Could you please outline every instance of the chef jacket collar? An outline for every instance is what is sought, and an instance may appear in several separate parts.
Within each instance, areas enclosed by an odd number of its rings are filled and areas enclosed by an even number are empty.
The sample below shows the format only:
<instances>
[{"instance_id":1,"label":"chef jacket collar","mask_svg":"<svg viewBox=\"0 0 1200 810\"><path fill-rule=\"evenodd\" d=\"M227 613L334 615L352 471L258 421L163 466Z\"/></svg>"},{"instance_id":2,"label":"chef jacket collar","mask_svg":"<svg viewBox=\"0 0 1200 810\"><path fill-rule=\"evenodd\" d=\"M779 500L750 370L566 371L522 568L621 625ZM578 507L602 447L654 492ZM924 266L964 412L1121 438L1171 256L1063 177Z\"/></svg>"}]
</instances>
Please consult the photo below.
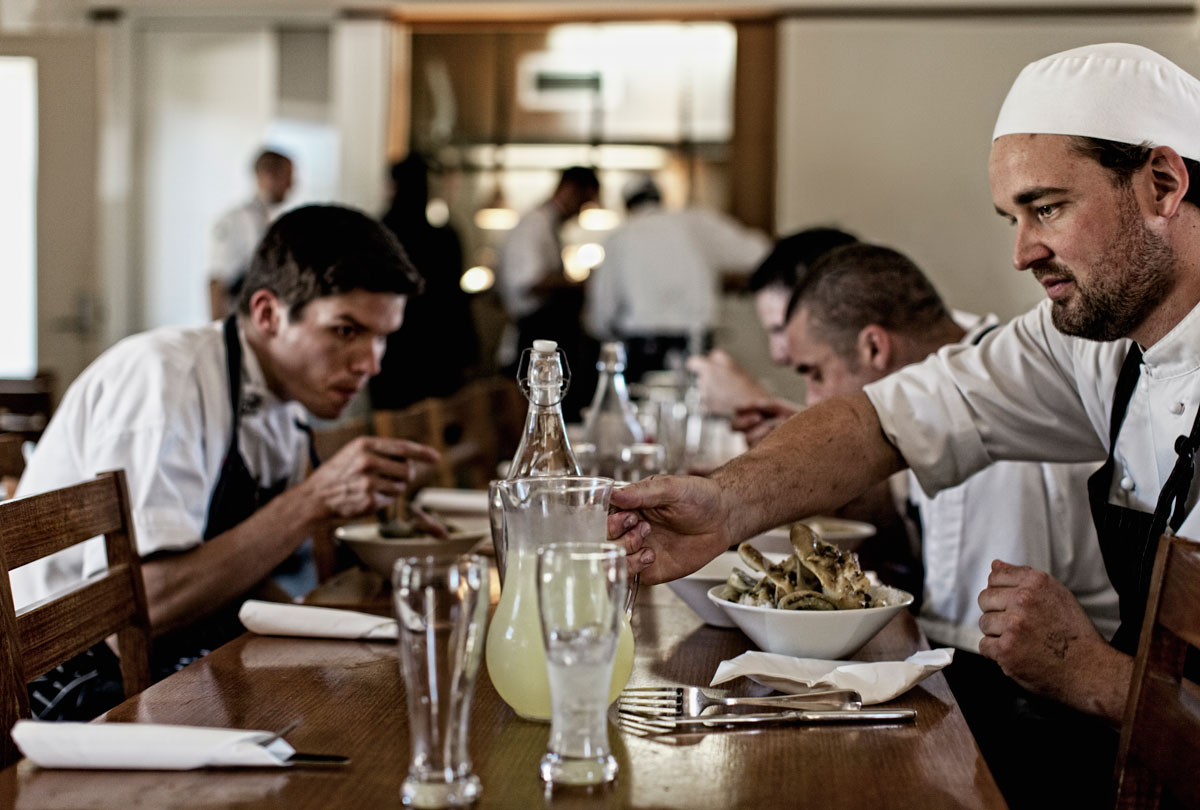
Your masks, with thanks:
<instances>
[{"instance_id":1,"label":"chef jacket collar","mask_svg":"<svg viewBox=\"0 0 1200 810\"><path fill-rule=\"evenodd\" d=\"M1169 378L1188 374L1200 369L1200 304L1196 305L1183 319L1162 338L1151 347L1145 350L1143 356L1144 370L1151 376L1159 378Z\"/></svg>"}]
</instances>

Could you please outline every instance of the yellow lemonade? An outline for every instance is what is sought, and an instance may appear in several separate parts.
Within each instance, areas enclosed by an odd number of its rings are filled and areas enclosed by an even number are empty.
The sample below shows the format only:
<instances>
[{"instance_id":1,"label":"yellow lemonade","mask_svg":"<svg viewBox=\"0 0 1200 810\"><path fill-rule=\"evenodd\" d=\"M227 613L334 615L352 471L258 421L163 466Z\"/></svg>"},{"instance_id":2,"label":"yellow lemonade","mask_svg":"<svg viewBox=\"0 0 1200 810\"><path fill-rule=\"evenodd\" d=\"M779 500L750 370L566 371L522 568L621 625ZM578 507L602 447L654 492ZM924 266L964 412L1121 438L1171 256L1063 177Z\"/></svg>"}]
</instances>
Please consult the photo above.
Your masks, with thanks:
<instances>
[{"instance_id":1,"label":"yellow lemonade","mask_svg":"<svg viewBox=\"0 0 1200 810\"><path fill-rule=\"evenodd\" d=\"M536 553L523 550L509 556L501 596L489 628L486 646L486 663L489 676L498 694L523 718L546 721L550 719L551 709L546 658L537 601L536 572L537 562ZM628 619L622 610L620 629L609 696L610 702L616 699L632 673L634 645Z\"/></svg>"}]
</instances>

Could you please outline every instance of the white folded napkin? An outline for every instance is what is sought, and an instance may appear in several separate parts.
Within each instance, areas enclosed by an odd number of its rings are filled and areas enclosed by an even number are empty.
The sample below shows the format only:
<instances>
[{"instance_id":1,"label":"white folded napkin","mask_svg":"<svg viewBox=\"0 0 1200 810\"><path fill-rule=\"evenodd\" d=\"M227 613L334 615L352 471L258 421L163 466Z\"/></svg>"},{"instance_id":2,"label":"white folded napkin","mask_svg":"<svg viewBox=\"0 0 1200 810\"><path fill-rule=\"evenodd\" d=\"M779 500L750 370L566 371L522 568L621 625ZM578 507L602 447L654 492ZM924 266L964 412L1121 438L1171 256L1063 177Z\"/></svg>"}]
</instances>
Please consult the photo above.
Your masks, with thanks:
<instances>
[{"instance_id":1,"label":"white folded napkin","mask_svg":"<svg viewBox=\"0 0 1200 810\"><path fill-rule=\"evenodd\" d=\"M808 659L756 651L751 651L720 663L710 685L714 686L741 677L747 677L761 684L785 693L794 694L819 686L854 690L860 693L864 706L886 702L902 694L929 675L943 668L952 661L954 650L949 647L915 653L904 661L867 662Z\"/></svg>"},{"instance_id":2,"label":"white folded napkin","mask_svg":"<svg viewBox=\"0 0 1200 810\"><path fill-rule=\"evenodd\" d=\"M394 619L353 611L285 603L248 600L240 608L238 618L248 630L263 635L273 635L347 639L397 639L397 627Z\"/></svg>"},{"instance_id":3,"label":"white folded napkin","mask_svg":"<svg viewBox=\"0 0 1200 810\"><path fill-rule=\"evenodd\" d=\"M260 744L276 736L273 732L139 723L67 723L21 720L14 725L11 735L24 756L43 768L178 770L208 767L280 767L286 765L295 750L280 737L265 746Z\"/></svg>"},{"instance_id":4,"label":"white folded napkin","mask_svg":"<svg viewBox=\"0 0 1200 810\"><path fill-rule=\"evenodd\" d=\"M418 493L415 500L420 507L442 513L470 513L487 515L488 511L488 492L483 490L470 490L447 488L424 488Z\"/></svg>"}]
</instances>

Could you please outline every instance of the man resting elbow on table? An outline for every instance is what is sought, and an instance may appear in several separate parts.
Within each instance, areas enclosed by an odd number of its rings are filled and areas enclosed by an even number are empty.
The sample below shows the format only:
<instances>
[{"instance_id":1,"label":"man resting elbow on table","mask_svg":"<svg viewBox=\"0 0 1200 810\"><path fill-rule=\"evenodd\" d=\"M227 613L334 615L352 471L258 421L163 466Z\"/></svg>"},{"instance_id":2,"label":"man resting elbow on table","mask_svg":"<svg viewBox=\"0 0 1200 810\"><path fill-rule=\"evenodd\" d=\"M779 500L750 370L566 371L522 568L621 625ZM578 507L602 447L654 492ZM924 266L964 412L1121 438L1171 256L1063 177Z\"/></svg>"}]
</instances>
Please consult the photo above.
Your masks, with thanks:
<instances>
[{"instance_id":1,"label":"man resting elbow on table","mask_svg":"<svg viewBox=\"0 0 1200 810\"><path fill-rule=\"evenodd\" d=\"M433 449L405 440L364 437L352 442L305 477L312 451L307 415L336 419L379 367L387 336L401 327L407 297L420 293L422 280L391 232L358 211L330 206L310 206L287 213L271 226L257 252L235 312L227 321L198 328L164 328L128 338L104 353L71 385L31 459L17 494L30 494L76 483L108 469L125 468L154 641L153 670L158 678L200 656L242 631L235 615L242 600L294 554L314 530L328 521L372 514L406 491L416 463L437 460ZM85 718L102 710L111 685L114 659L102 644L31 686L34 713L60 719ZM59 554L12 573L14 597L19 605L39 599L105 567L103 545L91 540L80 554ZM67 696L77 682L94 684Z\"/></svg>"},{"instance_id":2,"label":"man resting elbow on table","mask_svg":"<svg viewBox=\"0 0 1200 810\"><path fill-rule=\"evenodd\" d=\"M1157 539L1167 522L1183 536L1200 537L1200 517L1193 492L1167 492L1166 508L1154 512L1168 472L1176 462L1175 437L1193 431L1200 383L1200 121L1195 112L1200 83L1157 54L1130 45L1097 45L1050 57L1027 67L1010 92L996 125L989 167L994 206L1015 228L1014 266L1032 271L1051 299L998 330L980 346L946 346L934 356L850 395L824 402L794 417L709 478L658 478L613 493L614 506L637 512L650 526L630 535L631 559L647 583L683 576L742 538L808 515L828 512L907 465L930 493L955 485L989 464L1004 459L1070 462L1107 461L1090 483L1091 506L1108 573L1120 599L1121 626L1110 645L1100 636L1068 590L1045 574L996 561L980 600L981 651L1024 687L1118 724L1123 713L1149 582Z\"/></svg>"}]
</instances>

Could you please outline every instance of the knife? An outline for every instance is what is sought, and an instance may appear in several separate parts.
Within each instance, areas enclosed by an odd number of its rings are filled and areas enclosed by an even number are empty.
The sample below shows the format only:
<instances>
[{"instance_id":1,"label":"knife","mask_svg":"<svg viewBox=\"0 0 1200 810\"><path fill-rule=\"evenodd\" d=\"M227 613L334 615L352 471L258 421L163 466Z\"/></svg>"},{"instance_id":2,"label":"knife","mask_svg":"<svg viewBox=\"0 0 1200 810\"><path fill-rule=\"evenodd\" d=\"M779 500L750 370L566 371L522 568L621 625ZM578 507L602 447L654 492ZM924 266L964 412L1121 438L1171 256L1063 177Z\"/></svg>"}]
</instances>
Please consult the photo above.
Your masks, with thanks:
<instances>
[{"instance_id":1,"label":"knife","mask_svg":"<svg viewBox=\"0 0 1200 810\"><path fill-rule=\"evenodd\" d=\"M905 722L913 720L917 714L915 709L864 709L862 710L835 710L827 711L805 710L789 710L766 713L748 714L737 714L733 713L710 715L691 718L687 717L655 718L656 721L663 721L672 725L717 724L725 725L758 724L776 722L831 723L847 722L862 723L884 723Z\"/></svg>"}]
</instances>

